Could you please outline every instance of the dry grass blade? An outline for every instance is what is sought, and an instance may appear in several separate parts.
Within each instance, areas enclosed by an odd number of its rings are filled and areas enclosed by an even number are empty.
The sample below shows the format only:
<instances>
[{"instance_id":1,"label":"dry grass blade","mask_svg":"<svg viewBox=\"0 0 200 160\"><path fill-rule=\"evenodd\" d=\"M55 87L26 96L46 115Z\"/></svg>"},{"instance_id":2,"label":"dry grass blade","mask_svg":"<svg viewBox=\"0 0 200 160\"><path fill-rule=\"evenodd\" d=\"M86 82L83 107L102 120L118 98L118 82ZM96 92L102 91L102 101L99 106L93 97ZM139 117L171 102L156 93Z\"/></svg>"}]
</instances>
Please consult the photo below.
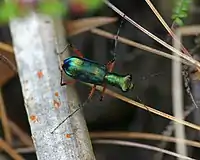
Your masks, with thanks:
<instances>
[{"instance_id":1,"label":"dry grass blade","mask_svg":"<svg viewBox=\"0 0 200 160\"><path fill-rule=\"evenodd\" d=\"M200 142L194 141L183 139L176 138L167 136L163 136L163 135L147 133L135 132L118 132L118 131L113 132L115 131L111 132L91 132L90 134L91 138L97 139L104 138L109 138L126 139L140 139L153 140L164 141L176 143L184 143L188 145L188 146L192 146L195 147L200 148Z\"/></svg>"},{"instance_id":2,"label":"dry grass blade","mask_svg":"<svg viewBox=\"0 0 200 160\"><path fill-rule=\"evenodd\" d=\"M200 68L200 63L191 57L186 55L173 47L156 36L140 25L129 17L127 16L120 10L107 0L104 0L104 3L114 11L124 18L125 19L130 23L140 30L147 35L153 39L157 42L159 43L173 52L186 60L191 62L192 64L198 68Z\"/></svg>"},{"instance_id":3,"label":"dry grass blade","mask_svg":"<svg viewBox=\"0 0 200 160\"><path fill-rule=\"evenodd\" d=\"M118 41L131 46L136 47L143 50L153 53L160 56L166 57L166 58L178 61L187 65L192 65L189 62L183 59L177 58L177 57L165 52L158 50L142 44L138 43L122 37L118 36ZM112 34L103 30L94 28L95 29L91 29L91 32L98 35L111 39L115 39L115 35Z\"/></svg>"},{"instance_id":4,"label":"dry grass blade","mask_svg":"<svg viewBox=\"0 0 200 160\"><path fill-rule=\"evenodd\" d=\"M164 27L175 41L179 44L180 44L182 49L184 53L190 56L191 56L190 54L180 41L179 41L177 37L173 32L170 27L169 27L165 21L156 9L150 0L145 0L146 2L149 6L153 12L159 20Z\"/></svg>"},{"instance_id":5,"label":"dry grass blade","mask_svg":"<svg viewBox=\"0 0 200 160\"><path fill-rule=\"evenodd\" d=\"M66 24L65 24L68 35L69 36L73 36L83 32L89 31L90 29L101 26L117 21L117 18L111 17L95 17L93 18L87 18L79 20L75 20L66 22Z\"/></svg>"},{"instance_id":6,"label":"dry grass blade","mask_svg":"<svg viewBox=\"0 0 200 160\"><path fill-rule=\"evenodd\" d=\"M2 86L10 79L16 74L16 64L13 53L8 52L4 50L4 51L0 49L0 76L1 74L0 79L0 86ZM7 50L9 50L8 47ZM1 47L1 43L0 45ZM7 46L6 44L5 46Z\"/></svg>"},{"instance_id":7,"label":"dry grass blade","mask_svg":"<svg viewBox=\"0 0 200 160\"><path fill-rule=\"evenodd\" d=\"M188 26L184 26L180 28L178 28L179 31L182 35L187 36L196 35L200 34L200 25L192 25Z\"/></svg>"},{"instance_id":8,"label":"dry grass blade","mask_svg":"<svg viewBox=\"0 0 200 160\"><path fill-rule=\"evenodd\" d=\"M186 126L200 131L200 126L193 124L184 120L178 119L173 116L170 115L160 111L152 108L150 107L135 101L124 96L114 92L108 89L107 90L106 88L105 93L113 97L117 98L134 106L136 106L140 108L148 111L165 118L173 121L184 125ZM96 89L100 91L102 91L102 87L98 86ZM83 83L84 84L89 85L91 88L92 86L91 84Z\"/></svg>"},{"instance_id":9,"label":"dry grass blade","mask_svg":"<svg viewBox=\"0 0 200 160\"><path fill-rule=\"evenodd\" d=\"M0 140L0 148L6 152L9 154L7 155L9 155L15 160L26 160L20 155L11 147L5 142L1 139Z\"/></svg>"},{"instance_id":10,"label":"dry grass blade","mask_svg":"<svg viewBox=\"0 0 200 160\"><path fill-rule=\"evenodd\" d=\"M124 141L120 140L94 140L93 143L100 144L109 144L118 145L125 146L136 147L145 149L154 151L164 153L178 158L190 160L196 160L194 159L189 157L183 156L179 154L175 153L174 152L163 149L153 146L139 143L133 142Z\"/></svg>"},{"instance_id":11,"label":"dry grass blade","mask_svg":"<svg viewBox=\"0 0 200 160\"><path fill-rule=\"evenodd\" d=\"M13 138L11 133L10 130L9 124L8 122L8 118L6 112L5 106L2 94L2 92L0 89L0 117L2 125L5 138L6 142L10 145L12 144L12 138Z\"/></svg>"},{"instance_id":12,"label":"dry grass blade","mask_svg":"<svg viewBox=\"0 0 200 160\"><path fill-rule=\"evenodd\" d=\"M9 126L11 129L14 135L18 137L21 142L26 146L30 147L31 146L32 148L33 144L32 140L29 135L19 128L15 123L10 120L7 122L9 122Z\"/></svg>"},{"instance_id":13,"label":"dry grass blade","mask_svg":"<svg viewBox=\"0 0 200 160\"><path fill-rule=\"evenodd\" d=\"M14 53L13 47L11 45L0 42L0 49L6 51L10 53Z\"/></svg>"},{"instance_id":14,"label":"dry grass blade","mask_svg":"<svg viewBox=\"0 0 200 160\"><path fill-rule=\"evenodd\" d=\"M34 147L28 147L24 148L16 148L15 151L20 154L23 154L32 153L36 152Z\"/></svg>"},{"instance_id":15,"label":"dry grass blade","mask_svg":"<svg viewBox=\"0 0 200 160\"><path fill-rule=\"evenodd\" d=\"M16 66L12 63L14 62L9 61L11 60L6 57L0 52L0 60L6 64L10 69L11 67L11 71L12 69L15 73L16 71Z\"/></svg>"}]
</instances>

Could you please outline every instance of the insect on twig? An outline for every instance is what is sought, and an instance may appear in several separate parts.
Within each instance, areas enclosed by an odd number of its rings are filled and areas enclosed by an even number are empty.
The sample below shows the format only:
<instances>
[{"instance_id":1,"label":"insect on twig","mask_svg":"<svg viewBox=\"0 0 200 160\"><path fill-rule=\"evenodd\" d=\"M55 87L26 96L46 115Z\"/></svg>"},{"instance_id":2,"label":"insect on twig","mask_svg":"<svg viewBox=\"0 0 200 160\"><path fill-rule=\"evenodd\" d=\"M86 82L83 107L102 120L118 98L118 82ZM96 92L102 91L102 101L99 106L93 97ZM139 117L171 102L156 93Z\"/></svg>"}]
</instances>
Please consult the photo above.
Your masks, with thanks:
<instances>
[{"instance_id":1,"label":"insect on twig","mask_svg":"<svg viewBox=\"0 0 200 160\"><path fill-rule=\"evenodd\" d=\"M83 54L71 44L68 44L61 53L63 53L69 46L73 51L73 52L77 54L77 56L72 56L64 60L62 66L60 67L61 69L61 86L77 83L75 82L80 81L88 83L93 84L93 86L87 99L84 103L85 104L79 105L79 106L74 112L69 115L60 123L58 125L51 133L52 133L60 126L69 118L73 115L85 105L89 102L93 95L96 89L97 84L98 85L103 86L102 92L101 94L100 101L102 101L104 96L104 93L108 84L109 85L119 88L122 92L126 92L131 90L136 85L132 83L132 75L128 74L129 75L122 75L115 73L112 72L113 69L115 64L116 58L116 50L118 42L118 38L120 31L121 28L124 21L124 17L123 16L121 22L114 39L114 45L113 49L111 52L112 56L113 54L113 59L111 60L105 65L100 64L97 62L84 58ZM73 78L73 80L64 82L63 81L62 73L64 70L65 74L72 78ZM149 76L156 76L161 74L159 73ZM143 80L147 79L143 77Z\"/></svg>"},{"instance_id":2,"label":"insect on twig","mask_svg":"<svg viewBox=\"0 0 200 160\"><path fill-rule=\"evenodd\" d=\"M100 97L100 101L102 101L104 96L104 93L108 84L109 85L119 88L121 91L126 92L132 89L134 85L132 82L132 75L128 74L126 75L122 75L112 72L113 69L115 64L116 58L116 51L118 36L121 28L124 21L124 19L122 19L119 27L116 34L114 42L114 48L112 52L113 58L112 60L111 60L105 65L100 64L97 62L84 58L83 54L71 44L68 44L65 48L62 53L68 48L66 47L70 47L77 56L72 56L64 60L63 63L61 71L61 86L72 84L76 83L76 81L81 81L87 83L93 84L93 86L88 97L86 101L87 102L91 99L96 89L97 84L98 85L103 86L103 89ZM70 117L76 112L81 109L84 105L80 105L75 111L64 119L51 133L52 133L62 124ZM63 81L62 73L64 70L65 74L72 78L73 78L73 80L64 82Z\"/></svg>"}]
</instances>

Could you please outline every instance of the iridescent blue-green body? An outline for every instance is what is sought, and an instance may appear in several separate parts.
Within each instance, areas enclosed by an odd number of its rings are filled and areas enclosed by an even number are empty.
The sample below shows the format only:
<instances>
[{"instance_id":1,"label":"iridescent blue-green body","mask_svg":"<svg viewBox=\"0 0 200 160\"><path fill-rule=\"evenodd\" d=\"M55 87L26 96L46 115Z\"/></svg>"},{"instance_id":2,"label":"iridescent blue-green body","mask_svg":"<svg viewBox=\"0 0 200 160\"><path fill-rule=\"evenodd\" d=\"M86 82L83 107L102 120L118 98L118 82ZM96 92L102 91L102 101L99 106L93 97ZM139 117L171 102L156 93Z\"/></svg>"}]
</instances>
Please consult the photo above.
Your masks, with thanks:
<instances>
[{"instance_id":1,"label":"iridescent blue-green body","mask_svg":"<svg viewBox=\"0 0 200 160\"><path fill-rule=\"evenodd\" d=\"M123 91L125 92L133 88L132 77L131 75L127 75L125 76L110 72L108 72L108 70L106 66L93 61L89 60L85 58L76 57L75 55L64 60L64 63L62 67L66 74L74 79L88 83L94 84L95 85L99 85L108 84L119 88Z\"/></svg>"}]
</instances>

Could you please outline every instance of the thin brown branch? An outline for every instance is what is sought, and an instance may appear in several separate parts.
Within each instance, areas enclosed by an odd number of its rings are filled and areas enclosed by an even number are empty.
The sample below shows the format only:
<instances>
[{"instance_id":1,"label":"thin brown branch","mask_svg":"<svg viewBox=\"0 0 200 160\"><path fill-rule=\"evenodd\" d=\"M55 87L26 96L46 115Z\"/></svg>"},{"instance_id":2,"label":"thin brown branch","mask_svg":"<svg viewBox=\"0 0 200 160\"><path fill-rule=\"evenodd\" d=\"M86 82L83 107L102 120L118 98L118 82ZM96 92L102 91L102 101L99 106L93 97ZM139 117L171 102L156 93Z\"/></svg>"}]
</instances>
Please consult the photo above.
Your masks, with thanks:
<instances>
[{"instance_id":1,"label":"thin brown branch","mask_svg":"<svg viewBox=\"0 0 200 160\"><path fill-rule=\"evenodd\" d=\"M105 4L118 14L125 19L130 23L140 30L147 35L153 39L157 42L159 43L173 52L184 59L188 61L198 68L199 70L200 66L200 62L199 62L191 57L179 51L167 43L162 40L152 33L150 32L139 24L126 15L120 10L107 0L103 0Z\"/></svg>"},{"instance_id":2,"label":"thin brown branch","mask_svg":"<svg viewBox=\"0 0 200 160\"><path fill-rule=\"evenodd\" d=\"M195 147L200 148L200 142L194 141L183 139L177 138L166 136L161 135L157 134L146 133L138 132L122 132L114 131L112 132L91 132L90 134L91 138L98 139L103 138L107 138L130 139L140 139L151 140L164 141L176 143L183 143L189 146L191 146Z\"/></svg>"},{"instance_id":3,"label":"thin brown branch","mask_svg":"<svg viewBox=\"0 0 200 160\"><path fill-rule=\"evenodd\" d=\"M187 36L196 35L200 34L200 25L192 25L188 26L185 26L178 28L178 30L182 35L183 36Z\"/></svg>"},{"instance_id":4,"label":"thin brown branch","mask_svg":"<svg viewBox=\"0 0 200 160\"><path fill-rule=\"evenodd\" d=\"M96 17L92 18L87 18L76 20L71 21L67 21L65 25L67 27L65 27L67 31L68 35L69 36L73 36L78 34L81 33L88 31L93 28L98 27L111 23L115 22L117 19L118 18L110 17Z\"/></svg>"},{"instance_id":5,"label":"thin brown branch","mask_svg":"<svg viewBox=\"0 0 200 160\"><path fill-rule=\"evenodd\" d=\"M177 58L177 57L165 52L158 50L142 44L136 42L122 37L118 36L118 41L131 46L136 47L140 49L144 50L148 52L153 53L157 55L162 56L169 59L178 61L187 65L192 65L189 62L183 59ZM103 30L94 28L95 29L91 29L91 32L98 35L111 39L115 39L115 35L112 34Z\"/></svg>"},{"instance_id":6,"label":"thin brown branch","mask_svg":"<svg viewBox=\"0 0 200 160\"><path fill-rule=\"evenodd\" d=\"M153 146L145 144L138 143L134 142L131 142L119 140L105 140L101 139L99 140L94 140L93 143L98 144L110 144L124 146L134 147L141 148L154 151L164 153L178 158L190 160L195 160L195 159L185 156L183 156L174 152L163 149Z\"/></svg>"},{"instance_id":7,"label":"thin brown branch","mask_svg":"<svg viewBox=\"0 0 200 160\"><path fill-rule=\"evenodd\" d=\"M3 43L4 42L0 42L0 49L4 50L10 53L14 53L13 47L11 45Z\"/></svg>"},{"instance_id":8,"label":"thin brown branch","mask_svg":"<svg viewBox=\"0 0 200 160\"><path fill-rule=\"evenodd\" d=\"M6 113L6 111L2 95L1 90L0 91L0 116L2 123L4 134L6 142L10 145L12 144L12 134L11 134L9 125L8 120Z\"/></svg>"},{"instance_id":9,"label":"thin brown branch","mask_svg":"<svg viewBox=\"0 0 200 160\"><path fill-rule=\"evenodd\" d=\"M33 147L28 147L26 148L17 148L15 149L17 153L23 154L30 153L35 153L35 148Z\"/></svg>"},{"instance_id":10,"label":"thin brown branch","mask_svg":"<svg viewBox=\"0 0 200 160\"><path fill-rule=\"evenodd\" d=\"M15 160L24 160L24 158L20 155L11 147L4 141L1 139L0 140L0 148L4 150L4 151L8 153L8 155L9 155Z\"/></svg>"},{"instance_id":11,"label":"thin brown branch","mask_svg":"<svg viewBox=\"0 0 200 160\"><path fill-rule=\"evenodd\" d=\"M160 14L154 6L150 0L145 0L148 5L159 20L164 27L168 32L174 40L175 42L176 40L176 43L180 44L181 48L182 51L189 56L191 56L189 52L188 51L178 39L177 37L172 30L167 24Z\"/></svg>"},{"instance_id":12,"label":"thin brown branch","mask_svg":"<svg viewBox=\"0 0 200 160\"><path fill-rule=\"evenodd\" d=\"M20 140L23 144L29 147L33 147L33 143L30 137L31 136L29 136L18 127L15 123L10 120L9 121L9 125L13 132Z\"/></svg>"},{"instance_id":13,"label":"thin brown branch","mask_svg":"<svg viewBox=\"0 0 200 160\"><path fill-rule=\"evenodd\" d=\"M114 92L108 89L106 89L105 93L111 96L121 100L130 104L133 106L136 106L140 108L148 111L155 114L165 118L173 121L184 125L186 126L200 131L200 126L199 126L195 124L193 124L184 120L178 119L173 116L170 115L160 111L152 108L150 107L135 101L124 96ZM100 86L99 85L96 89L100 91L102 91L102 87ZM83 83L90 86L91 87L93 86L90 84Z\"/></svg>"}]
</instances>

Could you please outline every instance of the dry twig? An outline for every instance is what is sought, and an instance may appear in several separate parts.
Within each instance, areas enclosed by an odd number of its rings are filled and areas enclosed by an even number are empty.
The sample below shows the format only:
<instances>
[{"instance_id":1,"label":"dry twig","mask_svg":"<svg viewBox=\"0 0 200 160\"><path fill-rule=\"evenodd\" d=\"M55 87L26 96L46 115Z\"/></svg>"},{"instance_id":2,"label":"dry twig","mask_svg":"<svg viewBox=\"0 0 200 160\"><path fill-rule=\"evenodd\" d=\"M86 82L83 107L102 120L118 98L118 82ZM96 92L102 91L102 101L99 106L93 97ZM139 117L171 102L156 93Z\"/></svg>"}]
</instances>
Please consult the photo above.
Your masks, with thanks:
<instances>
[{"instance_id":1,"label":"dry twig","mask_svg":"<svg viewBox=\"0 0 200 160\"><path fill-rule=\"evenodd\" d=\"M154 151L159 152L161 152L175 157L183 159L192 160L196 160L194 159L189 157L183 156L179 154L163 149L153 146L139 143L133 142L124 141L120 140L105 140L102 139L98 140L94 140L93 143L100 144L110 144L124 146L134 147L141 148Z\"/></svg>"},{"instance_id":2,"label":"dry twig","mask_svg":"<svg viewBox=\"0 0 200 160\"><path fill-rule=\"evenodd\" d=\"M163 141L177 143L183 143L189 146L191 146L195 147L200 148L200 142L194 141L183 139L176 138L167 136L165 136L158 134L145 133L139 132L124 132L114 131L112 132L91 132L90 134L91 138L96 139L105 138L109 138L126 139L139 139L152 140Z\"/></svg>"}]
</instances>

